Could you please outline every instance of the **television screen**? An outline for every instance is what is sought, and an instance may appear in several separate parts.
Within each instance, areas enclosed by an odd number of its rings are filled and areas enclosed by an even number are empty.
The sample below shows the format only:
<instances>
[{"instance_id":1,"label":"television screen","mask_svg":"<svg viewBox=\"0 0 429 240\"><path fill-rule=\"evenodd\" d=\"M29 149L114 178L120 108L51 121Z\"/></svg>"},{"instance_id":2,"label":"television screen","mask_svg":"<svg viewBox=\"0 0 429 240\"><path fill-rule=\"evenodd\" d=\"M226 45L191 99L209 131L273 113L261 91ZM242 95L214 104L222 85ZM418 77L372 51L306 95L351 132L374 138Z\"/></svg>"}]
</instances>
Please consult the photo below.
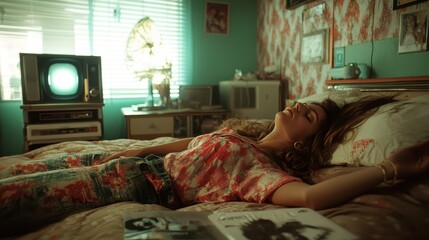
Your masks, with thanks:
<instances>
[{"instance_id":1,"label":"television screen","mask_svg":"<svg viewBox=\"0 0 429 240\"><path fill-rule=\"evenodd\" d=\"M79 89L79 74L78 70L74 64L68 63L54 63L48 66L47 72L48 84L49 92L56 96L62 97L73 96L77 94Z\"/></svg>"},{"instance_id":2,"label":"television screen","mask_svg":"<svg viewBox=\"0 0 429 240\"><path fill-rule=\"evenodd\" d=\"M79 103L103 103L102 87L101 64L101 57L97 56L66 55L52 54L20 53L21 81L22 81L23 103L26 104Z\"/></svg>"}]
</instances>

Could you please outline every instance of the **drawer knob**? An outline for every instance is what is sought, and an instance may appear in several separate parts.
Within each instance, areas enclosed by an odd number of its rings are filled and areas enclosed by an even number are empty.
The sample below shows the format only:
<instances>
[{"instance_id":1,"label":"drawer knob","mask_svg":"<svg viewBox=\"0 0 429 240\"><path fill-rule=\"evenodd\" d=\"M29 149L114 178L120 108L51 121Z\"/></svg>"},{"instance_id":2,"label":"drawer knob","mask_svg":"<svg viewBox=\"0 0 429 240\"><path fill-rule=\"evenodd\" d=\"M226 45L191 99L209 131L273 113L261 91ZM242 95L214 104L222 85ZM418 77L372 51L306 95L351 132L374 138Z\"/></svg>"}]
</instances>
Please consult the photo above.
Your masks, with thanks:
<instances>
[{"instance_id":1,"label":"drawer knob","mask_svg":"<svg viewBox=\"0 0 429 240\"><path fill-rule=\"evenodd\" d=\"M149 126L150 129L152 129L156 128L156 125L154 123L150 123Z\"/></svg>"}]
</instances>

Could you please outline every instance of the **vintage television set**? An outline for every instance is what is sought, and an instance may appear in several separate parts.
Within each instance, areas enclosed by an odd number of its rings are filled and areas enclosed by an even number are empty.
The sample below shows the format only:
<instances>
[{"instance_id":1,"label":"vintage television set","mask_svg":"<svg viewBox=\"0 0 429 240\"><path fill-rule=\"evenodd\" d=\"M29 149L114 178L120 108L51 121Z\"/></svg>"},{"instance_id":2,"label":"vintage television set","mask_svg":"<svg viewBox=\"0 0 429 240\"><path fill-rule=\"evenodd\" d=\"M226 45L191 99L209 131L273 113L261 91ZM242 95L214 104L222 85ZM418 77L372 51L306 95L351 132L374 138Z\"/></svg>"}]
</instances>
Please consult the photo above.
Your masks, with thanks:
<instances>
[{"instance_id":1,"label":"vintage television set","mask_svg":"<svg viewBox=\"0 0 429 240\"><path fill-rule=\"evenodd\" d=\"M277 80L234 80L230 81L220 81L220 96L222 105L226 107L230 111L232 116L242 119L273 119L276 113L281 110L283 106L282 103L284 101L283 92L283 88L281 82Z\"/></svg>"},{"instance_id":2,"label":"vintage television set","mask_svg":"<svg viewBox=\"0 0 429 240\"><path fill-rule=\"evenodd\" d=\"M219 85L179 85L179 108L187 108L202 109L206 109L221 108L219 97Z\"/></svg>"},{"instance_id":3,"label":"vintage television set","mask_svg":"<svg viewBox=\"0 0 429 240\"><path fill-rule=\"evenodd\" d=\"M101 64L101 57L97 56L64 55L59 54L20 53L20 58L21 78L23 94L23 104L40 104L89 103L103 103Z\"/></svg>"},{"instance_id":4,"label":"vintage television set","mask_svg":"<svg viewBox=\"0 0 429 240\"><path fill-rule=\"evenodd\" d=\"M103 116L102 109L104 105L102 87L101 57L97 56L54 54L20 53L20 61L23 102L21 106L23 110L24 130L24 152L46 145L59 142L74 140L103 140Z\"/></svg>"}]
</instances>

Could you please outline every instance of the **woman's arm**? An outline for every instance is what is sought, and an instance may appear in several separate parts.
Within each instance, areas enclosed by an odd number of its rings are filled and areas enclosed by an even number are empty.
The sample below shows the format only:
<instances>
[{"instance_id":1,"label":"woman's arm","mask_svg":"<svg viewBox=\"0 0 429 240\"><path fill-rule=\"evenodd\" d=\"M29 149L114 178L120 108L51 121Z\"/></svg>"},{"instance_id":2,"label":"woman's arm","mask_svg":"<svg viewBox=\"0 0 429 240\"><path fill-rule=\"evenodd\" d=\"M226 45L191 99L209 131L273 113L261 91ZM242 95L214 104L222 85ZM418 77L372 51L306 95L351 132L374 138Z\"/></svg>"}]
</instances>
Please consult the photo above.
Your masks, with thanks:
<instances>
[{"instance_id":1,"label":"woman's arm","mask_svg":"<svg viewBox=\"0 0 429 240\"><path fill-rule=\"evenodd\" d=\"M358 171L338 176L316 184L310 185L303 182L291 182L284 185L275 191L271 198L271 202L278 205L291 206L301 206L316 209L322 209L334 206L340 204L357 196L360 194L369 190L383 181L383 176L381 170L377 167L370 167Z\"/></svg>"},{"instance_id":2,"label":"woman's arm","mask_svg":"<svg viewBox=\"0 0 429 240\"><path fill-rule=\"evenodd\" d=\"M341 204L373 188L385 180L385 175L388 180L394 179L395 173L395 167L386 161L390 161L395 164L397 171L397 179L403 179L419 175L429 170L429 141L424 142L398 151L392 155L380 166L370 167L350 173L338 176L316 184L312 186L302 182L291 182L282 186L274 192L271 198L271 202L275 204L289 206L298 206L309 207L315 209L322 209ZM385 170L384 174L381 167Z\"/></svg>"},{"instance_id":3,"label":"woman's arm","mask_svg":"<svg viewBox=\"0 0 429 240\"><path fill-rule=\"evenodd\" d=\"M121 157L144 157L150 154L160 155L162 156L172 152L178 152L183 151L187 149L188 145L193 138L185 138L173 142L157 145L146 147L136 149L132 149L119 152L114 154L110 156L105 160L108 160L113 159Z\"/></svg>"}]
</instances>

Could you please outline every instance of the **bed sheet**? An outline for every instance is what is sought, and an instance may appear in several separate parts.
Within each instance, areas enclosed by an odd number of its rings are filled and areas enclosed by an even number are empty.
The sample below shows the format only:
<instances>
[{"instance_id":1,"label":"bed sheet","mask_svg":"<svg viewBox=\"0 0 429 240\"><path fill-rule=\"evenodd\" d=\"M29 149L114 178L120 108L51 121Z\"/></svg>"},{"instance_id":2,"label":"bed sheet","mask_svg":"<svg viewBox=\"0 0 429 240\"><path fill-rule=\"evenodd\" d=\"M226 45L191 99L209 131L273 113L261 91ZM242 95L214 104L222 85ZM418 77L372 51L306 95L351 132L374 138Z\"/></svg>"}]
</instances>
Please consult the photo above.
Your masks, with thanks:
<instances>
[{"instance_id":1,"label":"bed sheet","mask_svg":"<svg viewBox=\"0 0 429 240\"><path fill-rule=\"evenodd\" d=\"M429 214L429 176L423 176L408 181L400 182L391 187L381 185L373 190L336 207L320 211L320 213L364 239L424 239L428 236ZM0 158L0 172L2 179L30 175L36 172L55 167L59 169L68 169L104 164L102 160L105 156L117 151L173 141L175 138L161 138L147 141L125 139L96 141L96 142L79 141L55 144L31 151L22 155L18 155ZM168 211L173 210L151 204L143 204L132 201L124 201L64 216L53 223L46 224L40 228L25 232L26 229L20 229L20 234L13 239L68 239L72 238L85 239L121 239L123 235L123 212L130 211L163 210ZM260 204L241 202L230 202L221 204L201 203L176 210L177 211L234 211L271 209L280 207L270 204ZM315 172L313 179L316 183L335 176L359 169L359 167L341 166L330 166ZM46 166L45 162L49 163L51 159L62 159L63 164ZM0 196L6 194L1 191ZM27 165L32 167L22 167Z\"/></svg>"}]
</instances>

